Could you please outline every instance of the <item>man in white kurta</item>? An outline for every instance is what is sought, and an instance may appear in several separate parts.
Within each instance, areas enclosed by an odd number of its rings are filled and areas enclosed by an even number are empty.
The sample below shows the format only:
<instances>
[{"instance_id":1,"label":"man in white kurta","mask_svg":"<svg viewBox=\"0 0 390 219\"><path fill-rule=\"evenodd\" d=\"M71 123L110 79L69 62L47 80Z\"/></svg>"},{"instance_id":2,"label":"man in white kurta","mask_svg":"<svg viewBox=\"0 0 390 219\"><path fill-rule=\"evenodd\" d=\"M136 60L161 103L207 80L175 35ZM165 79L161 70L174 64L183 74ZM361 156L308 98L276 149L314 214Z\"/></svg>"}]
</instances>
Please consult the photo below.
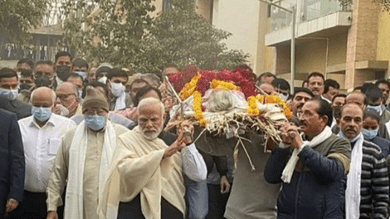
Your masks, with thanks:
<instances>
[{"instance_id":1,"label":"man in white kurta","mask_svg":"<svg viewBox=\"0 0 390 219\"><path fill-rule=\"evenodd\" d=\"M62 138L68 130L75 126L75 123L69 119L52 113L52 110L56 96L53 90L46 87L40 87L33 91L31 96L32 110L32 116L22 119L18 121L23 141L26 165L24 193L23 201L13 216L13 218L45 218L47 212L45 203L46 197L46 190L50 175L52 170L53 162L56 156Z\"/></svg>"},{"instance_id":2,"label":"man in white kurta","mask_svg":"<svg viewBox=\"0 0 390 219\"><path fill-rule=\"evenodd\" d=\"M179 129L179 135L176 141L170 146L166 145L158 136L161 132L163 127L163 121L164 107L160 100L151 98L142 99L137 109L139 114L138 123L139 124L136 128L121 135L118 140L118 144L115 150L113 160L103 194L99 207L99 218L107 218L111 219L122 218L128 218L137 219L146 218L150 219L169 218L183 218L186 212L186 208L184 199L185 191L183 174L195 181L205 180L207 172L204 160L192 143L192 139L187 136L184 131L185 127L190 129L192 128L183 124Z\"/></svg>"},{"instance_id":3,"label":"man in white kurta","mask_svg":"<svg viewBox=\"0 0 390 219\"><path fill-rule=\"evenodd\" d=\"M87 94L82 107L85 120L76 127L68 132L63 139L55 161L53 172L50 179L47 191L48 195L47 203L48 209L48 218L57 218L56 210L62 204L61 195L68 181L66 196L64 218L97 219L97 208L99 195L99 191L107 173L113 150L116 145L116 137L128 130L123 126L111 123L107 118L109 108L106 99L98 91L91 87L87 87Z\"/></svg>"}]
</instances>

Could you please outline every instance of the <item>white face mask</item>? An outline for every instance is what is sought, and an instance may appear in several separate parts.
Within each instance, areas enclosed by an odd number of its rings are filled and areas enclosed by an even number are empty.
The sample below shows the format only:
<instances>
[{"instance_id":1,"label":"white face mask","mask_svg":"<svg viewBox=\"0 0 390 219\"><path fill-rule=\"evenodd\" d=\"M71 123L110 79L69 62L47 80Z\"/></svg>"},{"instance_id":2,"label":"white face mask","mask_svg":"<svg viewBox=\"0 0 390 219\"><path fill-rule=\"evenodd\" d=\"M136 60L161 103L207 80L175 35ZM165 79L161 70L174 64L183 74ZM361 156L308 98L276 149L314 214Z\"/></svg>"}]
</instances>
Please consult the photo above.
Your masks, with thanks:
<instances>
[{"instance_id":1,"label":"white face mask","mask_svg":"<svg viewBox=\"0 0 390 219\"><path fill-rule=\"evenodd\" d=\"M120 97L122 94L123 96L123 94L125 90L125 88L122 83L112 83L112 87L111 90L113 95L117 97Z\"/></svg>"},{"instance_id":2,"label":"white face mask","mask_svg":"<svg viewBox=\"0 0 390 219\"><path fill-rule=\"evenodd\" d=\"M104 84L106 84L107 80L107 78L108 77L104 76L97 81L100 82Z\"/></svg>"},{"instance_id":3,"label":"white face mask","mask_svg":"<svg viewBox=\"0 0 390 219\"><path fill-rule=\"evenodd\" d=\"M62 116L66 116L65 117L69 115L69 111L65 106L61 105L59 105L61 111L60 115Z\"/></svg>"},{"instance_id":4,"label":"white face mask","mask_svg":"<svg viewBox=\"0 0 390 219\"><path fill-rule=\"evenodd\" d=\"M284 101L288 101L287 100L289 96L288 94L279 93L279 95Z\"/></svg>"},{"instance_id":5,"label":"white face mask","mask_svg":"<svg viewBox=\"0 0 390 219\"><path fill-rule=\"evenodd\" d=\"M78 90L78 95L81 100L82 98L83 91L82 90Z\"/></svg>"}]
</instances>

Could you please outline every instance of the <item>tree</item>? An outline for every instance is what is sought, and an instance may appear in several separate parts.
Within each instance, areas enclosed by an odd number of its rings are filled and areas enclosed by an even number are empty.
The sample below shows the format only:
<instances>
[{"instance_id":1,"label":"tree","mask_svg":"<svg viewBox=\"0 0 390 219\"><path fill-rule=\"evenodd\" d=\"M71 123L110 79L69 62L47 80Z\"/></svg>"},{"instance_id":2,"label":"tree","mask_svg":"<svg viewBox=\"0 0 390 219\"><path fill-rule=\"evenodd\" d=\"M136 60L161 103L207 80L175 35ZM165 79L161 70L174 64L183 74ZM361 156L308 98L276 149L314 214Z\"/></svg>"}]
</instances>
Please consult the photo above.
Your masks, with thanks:
<instances>
[{"instance_id":1,"label":"tree","mask_svg":"<svg viewBox=\"0 0 390 219\"><path fill-rule=\"evenodd\" d=\"M28 32L34 28L39 26L46 11L48 3L48 0L2 0L0 3L0 33L1 43L4 43L5 41L13 43L25 43L28 39Z\"/></svg>"},{"instance_id":2,"label":"tree","mask_svg":"<svg viewBox=\"0 0 390 219\"><path fill-rule=\"evenodd\" d=\"M150 27L152 20L149 13L156 9L151 4L151 0L101 0L91 5L89 0L70 1L65 7L65 14L66 20L64 24L65 33L64 34L65 39L70 42L70 45L77 50L78 55L91 61L106 62L126 66L137 63L137 57L141 49L140 47L142 38L146 30Z\"/></svg>"},{"instance_id":3,"label":"tree","mask_svg":"<svg viewBox=\"0 0 390 219\"><path fill-rule=\"evenodd\" d=\"M182 66L189 64L195 64L204 69L213 69L228 68L246 62L247 55L235 50L228 50L223 40L227 39L231 34L225 31L214 28L210 22L195 13L194 0L171 0L171 9L165 11L152 20L149 13L155 10L150 0L146 1L123 0L119 2L114 2L110 0L100 0L99 5L100 11L95 10L92 15L86 13L79 17L71 15L75 8L83 8L80 2L68 6L68 18L65 24L65 35L73 47L77 49L78 54L90 60L96 60L100 62L109 62L115 65L128 66L139 72L152 72L161 71L166 64L173 63ZM79 30L83 23L87 24L86 30Z\"/></svg>"},{"instance_id":4,"label":"tree","mask_svg":"<svg viewBox=\"0 0 390 219\"><path fill-rule=\"evenodd\" d=\"M184 66L188 64L195 64L203 69L216 69L231 68L237 65L245 63L248 55L236 50L229 50L223 41L232 35L226 31L215 28L211 23L196 13L194 0L170 0L171 8L165 11L159 16L153 20L153 24L144 41L144 50L147 58L149 56L149 66L144 67L162 69L168 63L174 63L180 66Z\"/></svg>"}]
</instances>

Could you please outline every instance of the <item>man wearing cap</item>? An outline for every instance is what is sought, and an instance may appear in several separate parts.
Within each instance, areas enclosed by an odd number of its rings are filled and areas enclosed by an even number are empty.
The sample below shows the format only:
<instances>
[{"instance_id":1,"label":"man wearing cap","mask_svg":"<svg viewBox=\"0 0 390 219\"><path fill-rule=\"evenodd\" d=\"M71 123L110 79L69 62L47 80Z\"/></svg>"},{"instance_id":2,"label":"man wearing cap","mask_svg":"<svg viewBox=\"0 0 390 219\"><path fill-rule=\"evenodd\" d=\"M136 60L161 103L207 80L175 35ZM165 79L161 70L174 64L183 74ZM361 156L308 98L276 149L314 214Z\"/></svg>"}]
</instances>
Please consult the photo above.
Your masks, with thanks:
<instances>
[{"instance_id":1,"label":"man wearing cap","mask_svg":"<svg viewBox=\"0 0 390 219\"><path fill-rule=\"evenodd\" d=\"M57 208L62 205L61 195L64 189L67 184L64 218L94 219L98 218L97 213L97 205L104 181L111 161L112 153L116 145L117 137L128 130L123 126L111 123L108 119L108 115L109 107L105 97L98 91L95 88L87 87L87 93L82 106L82 110L85 120L76 127L68 132L62 140L55 162L53 172L50 178L47 191L48 195L47 203L48 209L48 218L57 218Z\"/></svg>"}]
</instances>

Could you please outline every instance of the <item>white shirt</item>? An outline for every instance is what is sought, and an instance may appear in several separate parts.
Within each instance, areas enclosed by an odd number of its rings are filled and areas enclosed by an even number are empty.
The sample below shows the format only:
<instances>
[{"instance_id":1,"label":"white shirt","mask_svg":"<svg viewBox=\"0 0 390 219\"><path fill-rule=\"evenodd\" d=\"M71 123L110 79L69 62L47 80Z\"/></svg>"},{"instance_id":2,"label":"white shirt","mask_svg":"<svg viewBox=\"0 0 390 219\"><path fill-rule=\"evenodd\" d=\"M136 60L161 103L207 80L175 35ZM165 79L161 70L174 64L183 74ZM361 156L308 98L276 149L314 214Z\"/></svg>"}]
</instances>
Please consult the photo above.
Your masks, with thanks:
<instances>
[{"instance_id":1,"label":"white shirt","mask_svg":"<svg viewBox=\"0 0 390 219\"><path fill-rule=\"evenodd\" d=\"M183 166L183 171L186 176L192 180L195 181L199 182L205 180L207 177L207 168L204 160L202 155L200 154L196 148L195 144L192 144L188 146L181 150L181 154Z\"/></svg>"},{"instance_id":2,"label":"white shirt","mask_svg":"<svg viewBox=\"0 0 390 219\"><path fill-rule=\"evenodd\" d=\"M76 126L75 122L68 118L54 114L52 114L50 118L42 128L35 121L32 116L22 119L18 121L20 128L24 149L26 170L25 168L25 190L31 192L45 192L48 184L49 179L52 169L53 163L62 140L61 139L69 129Z\"/></svg>"}]
</instances>

